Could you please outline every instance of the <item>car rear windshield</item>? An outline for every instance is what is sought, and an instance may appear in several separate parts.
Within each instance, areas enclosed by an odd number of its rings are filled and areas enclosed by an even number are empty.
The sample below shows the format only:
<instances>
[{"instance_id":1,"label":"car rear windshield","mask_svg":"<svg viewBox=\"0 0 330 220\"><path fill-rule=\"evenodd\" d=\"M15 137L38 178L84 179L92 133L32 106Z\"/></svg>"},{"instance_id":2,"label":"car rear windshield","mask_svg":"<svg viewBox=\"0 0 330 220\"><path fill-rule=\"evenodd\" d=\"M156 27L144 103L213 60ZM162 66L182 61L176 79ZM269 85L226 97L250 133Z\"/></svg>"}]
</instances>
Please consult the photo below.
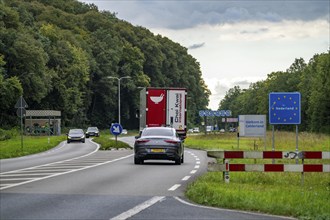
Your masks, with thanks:
<instances>
[{"instance_id":1,"label":"car rear windshield","mask_svg":"<svg viewBox=\"0 0 330 220\"><path fill-rule=\"evenodd\" d=\"M169 129L148 129L144 131L143 130L142 136L173 136L173 130Z\"/></svg>"}]
</instances>

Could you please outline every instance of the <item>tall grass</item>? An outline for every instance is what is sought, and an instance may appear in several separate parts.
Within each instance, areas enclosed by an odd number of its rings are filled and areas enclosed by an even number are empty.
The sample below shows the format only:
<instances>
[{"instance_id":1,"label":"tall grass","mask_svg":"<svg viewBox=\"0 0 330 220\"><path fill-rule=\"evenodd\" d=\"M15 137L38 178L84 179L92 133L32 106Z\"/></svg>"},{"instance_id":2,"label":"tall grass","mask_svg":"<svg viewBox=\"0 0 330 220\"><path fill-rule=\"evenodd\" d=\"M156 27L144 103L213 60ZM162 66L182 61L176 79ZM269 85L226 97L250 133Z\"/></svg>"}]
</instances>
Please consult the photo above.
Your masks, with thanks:
<instances>
[{"instance_id":1,"label":"tall grass","mask_svg":"<svg viewBox=\"0 0 330 220\"><path fill-rule=\"evenodd\" d=\"M239 137L239 147L238 144L238 139L236 133L215 134L201 135L192 135L187 138L185 142L185 145L192 148L206 150L255 150L253 149L262 150L272 150L272 132L267 132L266 139L266 144L263 138L257 138ZM325 151L330 151L330 136L323 134L315 134L304 132L298 133L298 151L314 151L318 150ZM285 151L295 151L296 147L296 134L291 132L286 132L276 131L274 134L274 146L275 150Z\"/></svg>"},{"instance_id":2,"label":"tall grass","mask_svg":"<svg viewBox=\"0 0 330 220\"><path fill-rule=\"evenodd\" d=\"M304 173L304 176L300 173L272 173L250 172L230 172L230 184L224 183L222 172L208 172L189 185L186 192L186 196L194 202L215 207L255 211L279 215L292 216L303 220L310 219L330 219L330 173ZM185 142L187 147L207 150L264 150L265 144L263 139L243 138L240 139L240 147L237 149L237 138L235 134L214 134L210 135L189 136ZM299 151L330 151L330 146L329 135L303 133L299 133L298 140L299 146ZM275 150L290 151L295 151L296 145L296 138L295 133L285 132L275 132ZM264 160L246 160L231 160L230 163L264 163ZM266 144L266 150L271 150L271 133L267 133ZM325 163L329 164L330 160L308 160L307 163ZM275 163L285 163L295 161L293 160L276 160Z\"/></svg>"}]
</instances>

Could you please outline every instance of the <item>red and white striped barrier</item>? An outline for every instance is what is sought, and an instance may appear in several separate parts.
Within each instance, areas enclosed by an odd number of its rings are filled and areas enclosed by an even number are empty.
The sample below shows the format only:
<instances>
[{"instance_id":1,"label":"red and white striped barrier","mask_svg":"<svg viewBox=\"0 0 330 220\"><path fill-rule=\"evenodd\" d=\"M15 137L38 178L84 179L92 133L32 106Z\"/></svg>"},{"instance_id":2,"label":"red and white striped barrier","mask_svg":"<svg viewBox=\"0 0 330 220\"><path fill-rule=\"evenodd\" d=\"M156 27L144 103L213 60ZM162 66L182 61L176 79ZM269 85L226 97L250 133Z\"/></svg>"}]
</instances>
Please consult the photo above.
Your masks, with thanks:
<instances>
[{"instance_id":1,"label":"red and white striped barrier","mask_svg":"<svg viewBox=\"0 0 330 220\"><path fill-rule=\"evenodd\" d=\"M244 172L330 172L330 165L326 164L229 164L229 168L228 170L228 165L226 170L226 164L209 164L208 167L208 171L217 171Z\"/></svg>"},{"instance_id":2,"label":"red and white striped barrier","mask_svg":"<svg viewBox=\"0 0 330 220\"><path fill-rule=\"evenodd\" d=\"M330 159L330 152L314 151L289 152L277 151L209 151L207 152L209 157L213 157L221 159L237 159L241 158L248 159Z\"/></svg>"},{"instance_id":3,"label":"red and white striped barrier","mask_svg":"<svg viewBox=\"0 0 330 220\"><path fill-rule=\"evenodd\" d=\"M228 161L224 164L208 164L208 171L221 171L226 172L230 171L243 172L330 172L330 164L231 164ZM314 151L288 152L278 151L208 151L207 154L209 157L213 157L221 159L302 159L302 161L305 159L330 159L330 152Z\"/></svg>"}]
</instances>

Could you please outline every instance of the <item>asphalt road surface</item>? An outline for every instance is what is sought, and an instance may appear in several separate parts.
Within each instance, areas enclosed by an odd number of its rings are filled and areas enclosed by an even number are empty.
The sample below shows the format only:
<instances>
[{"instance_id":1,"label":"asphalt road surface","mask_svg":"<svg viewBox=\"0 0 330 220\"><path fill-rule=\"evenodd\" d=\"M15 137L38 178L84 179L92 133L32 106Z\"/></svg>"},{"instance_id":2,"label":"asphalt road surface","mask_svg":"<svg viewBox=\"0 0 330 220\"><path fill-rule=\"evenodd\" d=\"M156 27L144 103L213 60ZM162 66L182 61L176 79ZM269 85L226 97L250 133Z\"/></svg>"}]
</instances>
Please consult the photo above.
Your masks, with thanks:
<instances>
[{"instance_id":1,"label":"asphalt road surface","mask_svg":"<svg viewBox=\"0 0 330 220\"><path fill-rule=\"evenodd\" d=\"M73 143L67 144L63 142L57 147L49 151L39 154L13 159L0 160L0 219L43 219L107 219L236 219L288 219L288 218L255 213L205 207L190 203L184 197L184 192L187 184L206 171L208 159L205 152L189 149L185 150L185 162L181 165L176 165L171 161L147 161L142 165L134 165L133 158L133 151L129 149L108 151L98 151L99 146L89 139L84 143ZM122 140L132 144L134 137L127 137Z\"/></svg>"}]
</instances>

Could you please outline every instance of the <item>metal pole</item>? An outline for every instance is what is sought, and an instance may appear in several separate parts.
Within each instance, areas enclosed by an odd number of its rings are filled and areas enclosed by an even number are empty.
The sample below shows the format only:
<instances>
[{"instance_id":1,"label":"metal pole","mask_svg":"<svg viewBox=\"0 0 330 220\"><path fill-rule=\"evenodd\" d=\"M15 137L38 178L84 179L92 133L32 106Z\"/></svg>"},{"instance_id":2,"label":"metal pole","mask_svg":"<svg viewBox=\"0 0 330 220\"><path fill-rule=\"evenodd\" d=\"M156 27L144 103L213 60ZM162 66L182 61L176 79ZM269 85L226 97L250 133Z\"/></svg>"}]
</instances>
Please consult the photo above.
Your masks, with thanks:
<instances>
[{"instance_id":1,"label":"metal pole","mask_svg":"<svg viewBox=\"0 0 330 220\"><path fill-rule=\"evenodd\" d=\"M21 112L21 150L23 153L23 108L20 108Z\"/></svg>"},{"instance_id":2,"label":"metal pole","mask_svg":"<svg viewBox=\"0 0 330 220\"><path fill-rule=\"evenodd\" d=\"M120 80L123 78L119 78L118 81L118 123L121 124L121 120L120 115L121 115L120 104Z\"/></svg>"},{"instance_id":3,"label":"metal pole","mask_svg":"<svg viewBox=\"0 0 330 220\"><path fill-rule=\"evenodd\" d=\"M23 153L23 97L21 96L20 102L20 106L19 110L20 108L21 123L21 150Z\"/></svg>"},{"instance_id":4,"label":"metal pole","mask_svg":"<svg viewBox=\"0 0 330 220\"><path fill-rule=\"evenodd\" d=\"M274 124L272 127L272 151L275 151L275 144L274 141L275 143L274 136ZM275 161L273 158L272 161L273 165L275 162Z\"/></svg>"},{"instance_id":5,"label":"metal pole","mask_svg":"<svg viewBox=\"0 0 330 220\"><path fill-rule=\"evenodd\" d=\"M109 76L106 78L113 79L117 79L118 81L118 123L121 124L121 118L120 114L121 115L120 100L120 83L121 79L125 78L129 78L128 79L132 77L128 76L125 76L120 78L111 76Z\"/></svg>"},{"instance_id":6,"label":"metal pole","mask_svg":"<svg viewBox=\"0 0 330 220\"><path fill-rule=\"evenodd\" d=\"M298 156L298 125L296 125L296 152ZM300 163L299 162L298 157L296 160L296 164Z\"/></svg>"}]
</instances>

